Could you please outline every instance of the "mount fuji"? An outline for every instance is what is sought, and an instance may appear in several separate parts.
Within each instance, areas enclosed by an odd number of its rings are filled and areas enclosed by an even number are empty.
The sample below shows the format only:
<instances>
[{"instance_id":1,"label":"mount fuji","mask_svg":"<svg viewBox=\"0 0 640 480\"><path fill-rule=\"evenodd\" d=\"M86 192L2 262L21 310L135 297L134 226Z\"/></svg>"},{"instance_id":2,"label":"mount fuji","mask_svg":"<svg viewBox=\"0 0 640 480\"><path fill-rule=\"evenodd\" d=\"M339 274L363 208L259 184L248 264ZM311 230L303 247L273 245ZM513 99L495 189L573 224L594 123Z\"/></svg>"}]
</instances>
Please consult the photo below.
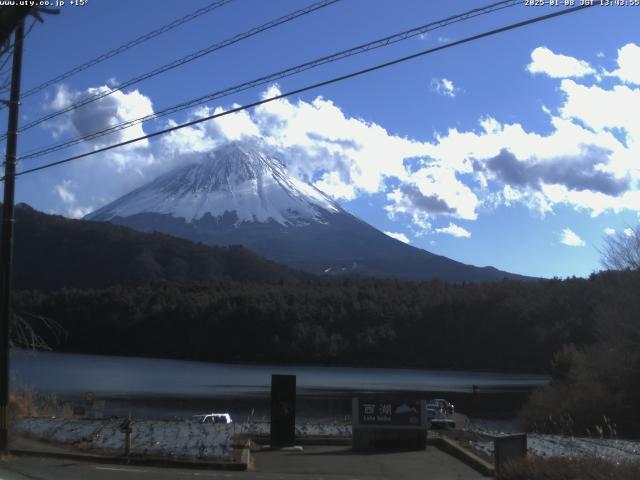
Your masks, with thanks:
<instances>
[{"instance_id":1,"label":"mount fuji","mask_svg":"<svg viewBox=\"0 0 640 480\"><path fill-rule=\"evenodd\" d=\"M203 155L200 161L173 170L86 216L85 220L106 221L144 231L156 231L212 245L240 244L269 259L297 268L319 274L353 274L392 277L415 280L439 279L455 282L500 280L504 278L525 278L489 267L470 266L408 245L386 235L348 212L314 186L290 176L280 160L249 144L231 142Z\"/></svg>"}]
</instances>

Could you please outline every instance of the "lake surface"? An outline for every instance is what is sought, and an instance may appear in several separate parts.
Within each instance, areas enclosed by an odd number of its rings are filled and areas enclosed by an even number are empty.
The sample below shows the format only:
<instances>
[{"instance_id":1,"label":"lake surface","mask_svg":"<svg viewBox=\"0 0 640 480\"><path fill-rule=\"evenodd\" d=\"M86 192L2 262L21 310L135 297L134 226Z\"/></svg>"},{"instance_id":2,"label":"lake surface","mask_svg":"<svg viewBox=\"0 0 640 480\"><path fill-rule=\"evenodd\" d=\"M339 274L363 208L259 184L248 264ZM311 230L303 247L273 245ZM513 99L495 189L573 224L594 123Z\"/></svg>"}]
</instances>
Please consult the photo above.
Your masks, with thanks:
<instances>
[{"instance_id":1,"label":"lake surface","mask_svg":"<svg viewBox=\"0 0 640 480\"><path fill-rule=\"evenodd\" d=\"M381 393L410 394L426 397L428 392L456 392L462 394L470 393L473 385L478 385L480 393L523 392L548 382L548 376L542 375L431 370L265 365L242 365L145 358L72 354L16 350L11 354L11 381L13 386L27 387L45 395L54 394L63 399L79 398L87 391L93 392L97 398L109 399L111 405L144 407L146 412L188 411L208 405L236 405L235 409L245 410L246 405L255 404L262 412L269 395L271 374L296 374L298 396L316 400L324 405L334 405L342 413L347 402L332 403L331 399L346 399L362 393Z\"/></svg>"}]
</instances>

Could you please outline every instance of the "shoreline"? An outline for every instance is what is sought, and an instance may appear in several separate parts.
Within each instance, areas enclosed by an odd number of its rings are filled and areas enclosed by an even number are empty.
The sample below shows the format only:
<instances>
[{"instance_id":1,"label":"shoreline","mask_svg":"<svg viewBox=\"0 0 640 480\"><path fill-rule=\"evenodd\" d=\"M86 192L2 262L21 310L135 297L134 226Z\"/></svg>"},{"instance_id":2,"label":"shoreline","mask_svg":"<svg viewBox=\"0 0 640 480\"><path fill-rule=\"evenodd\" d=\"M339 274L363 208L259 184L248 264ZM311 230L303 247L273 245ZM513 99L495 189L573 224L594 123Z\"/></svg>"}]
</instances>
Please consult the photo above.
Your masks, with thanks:
<instances>
[{"instance_id":1,"label":"shoreline","mask_svg":"<svg viewBox=\"0 0 640 480\"><path fill-rule=\"evenodd\" d=\"M145 360L173 362L185 362L204 365L222 365L230 367L272 367L278 369L286 369L290 368L309 369L320 368L325 369L357 369L365 371L370 370L423 372L451 374L476 374L508 376L523 376L540 377L540 381L550 379L550 371L530 370L513 370L479 369L456 367L447 368L412 365L401 366L377 365L367 364L369 365L342 363L284 363L267 360L259 362L250 360L244 361L205 360L166 356L167 357L151 357L147 356L104 352L100 353L81 351L59 350L28 350L17 348L12 348L11 353L17 352L27 354L33 353L37 354L42 353L58 355L74 355L92 357L90 356L136 360Z\"/></svg>"},{"instance_id":2,"label":"shoreline","mask_svg":"<svg viewBox=\"0 0 640 480\"><path fill-rule=\"evenodd\" d=\"M75 407L82 407L89 415L107 418L113 416L123 417L130 415L134 418L145 419L188 419L195 415L214 412L229 413L235 421L245 421L249 418L270 418L270 395L268 390L255 395L239 395L233 391L223 395L195 396L163 395L127 395L103 396L96 393L95 400L99 408L95 409L88 405L83 395L49 395L30 388L28 392L35 395L36 402L47 403L52 415L62 416L65 409L72 412ZM454 403L457 411L467 412L471 417L498 420L513 420L517 415L518 410L528 397L529 392L468 394L456 392L405 391L401 392L388 392L336 391L318 395L306 395L298 393L296 397L297 418L307 421L325 421L329 419L343 419L352 415L352 397L383 397L387 399L410 400L429 400L435 398L445 398Z\"/></svg>"}]
</instances>

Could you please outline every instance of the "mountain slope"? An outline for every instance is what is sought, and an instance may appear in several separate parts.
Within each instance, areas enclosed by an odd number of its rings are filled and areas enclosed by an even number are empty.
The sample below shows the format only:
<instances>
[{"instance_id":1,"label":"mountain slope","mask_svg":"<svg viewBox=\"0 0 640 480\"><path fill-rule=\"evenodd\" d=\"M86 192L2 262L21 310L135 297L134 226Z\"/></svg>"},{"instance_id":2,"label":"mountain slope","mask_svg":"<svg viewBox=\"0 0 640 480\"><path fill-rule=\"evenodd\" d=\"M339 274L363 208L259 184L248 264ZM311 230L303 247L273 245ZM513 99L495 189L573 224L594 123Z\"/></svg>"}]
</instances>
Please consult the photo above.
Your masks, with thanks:
<instances>
[{"instance_id":1,"label":"mountain slope","mask_svg":"<svg viewBox=\"0 0 640 480\"><path fill-rule=\"evenodd\" d=\"M283 164L278 160L257 150L235 143L229 143L206 155L204 161L186 166L170 172L157 178L148 184L124 196L86 217L91 220L109 220L116 217L126 218L141 213L153 213L164 214L183 219L188 223L208 217L223 217L227 213L234 212L234 224L256 222L262 223L271 222L284 226L304 225L313 222L322 222L321 212L333 213L344 212L340 206L313 186L287 175Z\"/></svg>"},{"instance_id":2,"label":"mountain slope","mask_svg":"<svg viewBox=\"0 0 640 480\"><path fill-rule=\"evenodd\" d=\"M125 285L144 284L156 282L206 282L225 279L276 283L282 281L295 282L307 276L301 272L297 272L264 259L240 246L222 247L199 245L187 240L156 233L143 233L123 227L101 222L90 222L41 213L24 204L16 206L14 274L13 285L19 289L56 289L65 287L100 288L118 284Z\"/></svg>"},{"instance_id":3,"label":"mountain slope","mask_svg":"<svg viewBox=\"0 0 640 480\"><path fill-rule=\"evenodd\" d=\"M386 235L347 212L315 187L289 176L280 161L254 148L237 143L230 143L207 154L201 162L181 167L166 174L90 214L86 219L106 221L149 232L157 231L213 245L241 244L261 255L283 264L318 274L337 274L346 273L420 280L438 278L448 281L489 281L521 277L489 267L481 268L461 263L405 244Z\"/></svg>"}]
</instances>

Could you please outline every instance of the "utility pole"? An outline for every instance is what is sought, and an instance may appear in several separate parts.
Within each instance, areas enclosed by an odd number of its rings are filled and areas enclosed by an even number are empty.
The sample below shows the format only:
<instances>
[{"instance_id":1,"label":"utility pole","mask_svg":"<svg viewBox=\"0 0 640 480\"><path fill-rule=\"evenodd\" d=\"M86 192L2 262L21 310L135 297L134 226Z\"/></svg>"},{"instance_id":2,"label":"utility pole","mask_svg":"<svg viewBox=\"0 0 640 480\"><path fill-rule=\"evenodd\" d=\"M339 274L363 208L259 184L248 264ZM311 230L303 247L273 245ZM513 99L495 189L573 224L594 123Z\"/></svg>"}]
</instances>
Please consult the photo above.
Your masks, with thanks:
<instances>
[{"instance_id":1,"label":"utility pole","mask_svg":"<svg viewBox=\"0 0 640 480\"><path fill-rule=\"evenodd\" d=\"M15 175L16 171L17 137L19 114L21 70L24 30L24 21L21 21L15 30L12 71L11 91L10 95L4 182L4 194L1 230L0 259L0 454L7 454L9 450L8 433L8 419L10 356L9 340L10 330L10 300L14 217Z\"/></svg>"},{"instance_id":2,"label":"utility pole","mask_svg":"<svg viewBox=\"0 0 640 480\"><path fill-rule=\"evenodd\" d=\"M44 10L41 8L26 6L13 5L9 6L0 7L0 44L7 42L19 23L21 23L25 20L27 16L32 15L38 10Z\"/></svg>"}]
</instances>

